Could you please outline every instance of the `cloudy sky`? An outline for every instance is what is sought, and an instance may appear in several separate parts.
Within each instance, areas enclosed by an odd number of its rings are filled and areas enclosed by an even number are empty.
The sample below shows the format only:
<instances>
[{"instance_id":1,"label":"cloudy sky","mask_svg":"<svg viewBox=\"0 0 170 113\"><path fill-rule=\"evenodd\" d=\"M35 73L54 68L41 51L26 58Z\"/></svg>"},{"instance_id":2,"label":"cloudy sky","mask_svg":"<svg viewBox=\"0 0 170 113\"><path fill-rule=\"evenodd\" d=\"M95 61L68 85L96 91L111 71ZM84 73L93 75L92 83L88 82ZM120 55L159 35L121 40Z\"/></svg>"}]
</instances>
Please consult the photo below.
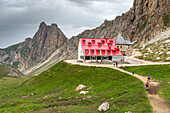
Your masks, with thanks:
<instances>
[{"instance_id":1,"label":"cloudy sky","mask_svg":"<svg viewBox=\"0 0 170 113\"><path fill-rule=\"evenodd\" d=\"M132 6L133 2L133 0L0 0L0 48L4 48L10 45L18 43L24 41L25 38L29 37L33 37L38 28L40 23L43 21L47 24L49 25L52 23L56 23L61 29L68 38L77 35L86 29L91 29L96 27L103 23L105 19L109 20L113 20L116 16L120 15L125 12L129 10Z\"/></svg>"}]
</instances>

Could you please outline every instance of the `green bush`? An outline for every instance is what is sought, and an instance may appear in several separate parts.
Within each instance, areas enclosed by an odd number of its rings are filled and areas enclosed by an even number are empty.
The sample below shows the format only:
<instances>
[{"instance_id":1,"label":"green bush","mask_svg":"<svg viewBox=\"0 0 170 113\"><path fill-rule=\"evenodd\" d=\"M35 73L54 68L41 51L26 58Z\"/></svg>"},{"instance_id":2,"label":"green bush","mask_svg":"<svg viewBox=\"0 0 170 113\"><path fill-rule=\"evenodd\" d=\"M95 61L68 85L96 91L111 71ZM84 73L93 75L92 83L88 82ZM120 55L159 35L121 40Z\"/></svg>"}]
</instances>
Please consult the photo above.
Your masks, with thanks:
<instances>
[{"instance_id":1,"label":"green bush","mask_svg":"<svg viewBox=\"0 0 170 113\"><path fill-rule=\"evenodd\" d=\"M147 21L145 21L139 28L139 34L142 30L143 32L143 30L146 26Z\"/></svg>"},{"instance_id":2,"label":"green bush","mask_svg":"<svg viewBox=\"0 0 170 113\"><path fill-rule=\"evenodd\" d=\"M5 62L9 60L11 58L9 57L8 57L4 59Z\"/></svg>"},{"instance_id":3,"label":"green bush","mask_svg":"<svg viewBox=\"0 0 170 113\"><path fill-rule=\"evenodd\" d=\"M145 36L145 40L151 35L149 34Z\"/></svg>"},{"instance_id":4,"label":"green bush","mask_svg":"<svg viewBox=\"0 0 170 113\"><path fill-rule=\"evenodd\" d=\"M168 14L166 15L164 15L163 18L164 25L168 27L170 26L170 15Z\"/></svg>"},{"instance_id":5,"label":"green bush","mask_svg":"<svg viewBox=\"0 0 170 113\"><path fill-rule=\"evenodd\" d=\"M5 50L7 54L11 54L9 53L13 50L17 50L17 49L19 45L20 44L15 44L17 45L13 45L8 47L2 50Z\"/></svg>"},{"instance_id":6,"label":"green bush","mask_svg":"<svg viewBox=\"0 0 170 113\"><path fill-rule=\"evenodd\" d=\"M144 57L142 56L138 56L135 58L144 59Z\"/></svg>"},{"instance_id":7,"label":"green bush","mask_svg":"<svg viewBox=\"0 0 170 113\"><path fill-rule=\"evenodd\" d=\"M15 62L14 61L12 67L17 69L20 62L18 61Z\"/></svg>"}]
</instances>

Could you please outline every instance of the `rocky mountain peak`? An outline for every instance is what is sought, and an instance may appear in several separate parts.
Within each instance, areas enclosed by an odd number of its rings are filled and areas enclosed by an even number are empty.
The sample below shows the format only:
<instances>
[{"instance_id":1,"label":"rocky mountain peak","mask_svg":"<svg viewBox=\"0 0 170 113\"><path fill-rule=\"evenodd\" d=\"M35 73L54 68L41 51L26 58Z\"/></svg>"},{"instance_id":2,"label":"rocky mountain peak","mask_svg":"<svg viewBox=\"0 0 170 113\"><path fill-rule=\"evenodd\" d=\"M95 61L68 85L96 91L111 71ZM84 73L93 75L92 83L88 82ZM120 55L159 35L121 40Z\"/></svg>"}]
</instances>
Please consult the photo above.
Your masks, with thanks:
<instances>
[{"instance_id":1,"label":"rocky mountain peak","mask_svg":"<svg viewBox=\"0 0 170 113\"><path fill-rule=\"evenodd\" d=\"M61 48L67 41L68 40L62 31L58 28L57 24L51 24L51 26L46 25L45 22L42 22L39 26L39 28L33 38L26 38L25 41L18 44L14 46L12 46L2 51L0 51L0 57L1 57L0 61L1 61L6 64L11 64L11 65L15 64L16 65L17 63L17 67L22 71L24 71L29 68L35 65L48 59L52 53L54 53L56 50Z\"/></svg>"},{"instance_id":2,"label":"rocky mountain peak","mask_svg":"<svg viewBox=\"0 0 170 113\"><path fill-rule=\"evenodd\" d=\"M53 23L52 22L51 27L53 27L57 29L59 29L57 25L58 24Z\"/></svg>"},{"instance_id":3,"label":"rocky mountain peak","mask_svg":"<svg viewBox=\"0 0 170 113\"><path fill-rule=\"evenodd\" d=\"M39 28L44 27L46 27L47 26L45 22L41 22Z\"/></svg>"},{"instance_id":4,"label":"rocky mountain peak","mask_svg":"<svg viewBox=\"0 0 170 113\"><path fill-rule=\"evenodd\" d=\"M27 42L33 39L29 37L25 39L25 42Z\"/></svg>"}]
</instances>

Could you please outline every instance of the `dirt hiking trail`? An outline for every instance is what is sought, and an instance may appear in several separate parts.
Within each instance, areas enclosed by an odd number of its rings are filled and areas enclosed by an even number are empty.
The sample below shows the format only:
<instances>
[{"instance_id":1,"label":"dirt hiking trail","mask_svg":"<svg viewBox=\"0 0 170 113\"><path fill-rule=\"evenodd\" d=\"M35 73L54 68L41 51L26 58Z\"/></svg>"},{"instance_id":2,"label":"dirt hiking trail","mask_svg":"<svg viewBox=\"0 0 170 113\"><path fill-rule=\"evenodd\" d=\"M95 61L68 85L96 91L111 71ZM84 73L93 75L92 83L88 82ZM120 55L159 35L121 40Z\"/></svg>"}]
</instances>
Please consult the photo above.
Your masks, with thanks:
<instances>
[{"instance_id":1,"label":"dirt hiking trail","mask_svg":"<svg viewBox=\"0 0 170 113\"><path fill-rule=\"evenodd\" d=\"M164 99L160 98L158 94L157 94L159 86L160 87L158 82L155 82L151 80L151 82L149 84L149 88L148 95L147 95L150 101L150 103L153 109L153 113L170 113L170 103L166 102ZM122 72L126 73L135 77L139 79L145 84L146 80L147 82L147 77L144 77L137 74L132 75L132 73L131 73L119 68L113 68L116 69Z\"/></svg>"},{"instance_id":2,"label":"dirt hiking trail","mask_svg":"<svg viewBox=\"0 0 170 113\"><path fill-rule=\"evenodd\" d=\"M147 95L149 100L150 100L150 103L153 109L153 113L170 113L170 103L169 103L165 100L159 97L158 93L157 95L158 89L160 86L158 82L155 82L151 80L150 84L149 85L149 90ZM128 74L131 75L139 79L145 84L146 80L147 82L147 77L139 76L141 75L135 74L133 75L133 74L120 68L116 67L112 66L114 65L100 64L84 63L80 63L75 60L66 60L65 62L73 64L81 65L86 66L90 66L103 67L107 67L115 69Z\"/></svg>"}]
</instances>

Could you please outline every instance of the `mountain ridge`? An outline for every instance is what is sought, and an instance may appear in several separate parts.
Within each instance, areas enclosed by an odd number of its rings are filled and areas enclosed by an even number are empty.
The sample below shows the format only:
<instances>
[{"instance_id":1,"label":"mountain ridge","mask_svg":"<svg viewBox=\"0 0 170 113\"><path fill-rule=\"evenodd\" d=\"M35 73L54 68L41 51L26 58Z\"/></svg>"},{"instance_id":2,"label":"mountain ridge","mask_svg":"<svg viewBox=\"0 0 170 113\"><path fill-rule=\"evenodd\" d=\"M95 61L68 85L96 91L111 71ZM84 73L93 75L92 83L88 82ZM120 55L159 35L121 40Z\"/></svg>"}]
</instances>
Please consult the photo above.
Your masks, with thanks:
<instances>
[{"instance_id":1,"label":"mountain ridge","mask_svg":"<svg viewBox=\"0 0 170 113\"><path fill-rule=\"evenodd\" d=\"M45 22L42 22L39 27L33 38L26 38L25 41L22 42L18 44L10 46L9 47L4 49L0 49L0 62L4 63L5 64L9 64L13 66L15 64L18 69L23 72L24 72L30 68L37 65L39 63L41 63L45 61L57 50L59 50L58 54L62 54L66 52L68 52L67 54L69 55L71 51L75 49L74 48L73 46L72 50L69 50L70 45L72 45L62 31L58 28L57 24L51 24L51 26L46 25ZM63 49L60 49L61 48Z\"/></svg>"}]
</instances>

